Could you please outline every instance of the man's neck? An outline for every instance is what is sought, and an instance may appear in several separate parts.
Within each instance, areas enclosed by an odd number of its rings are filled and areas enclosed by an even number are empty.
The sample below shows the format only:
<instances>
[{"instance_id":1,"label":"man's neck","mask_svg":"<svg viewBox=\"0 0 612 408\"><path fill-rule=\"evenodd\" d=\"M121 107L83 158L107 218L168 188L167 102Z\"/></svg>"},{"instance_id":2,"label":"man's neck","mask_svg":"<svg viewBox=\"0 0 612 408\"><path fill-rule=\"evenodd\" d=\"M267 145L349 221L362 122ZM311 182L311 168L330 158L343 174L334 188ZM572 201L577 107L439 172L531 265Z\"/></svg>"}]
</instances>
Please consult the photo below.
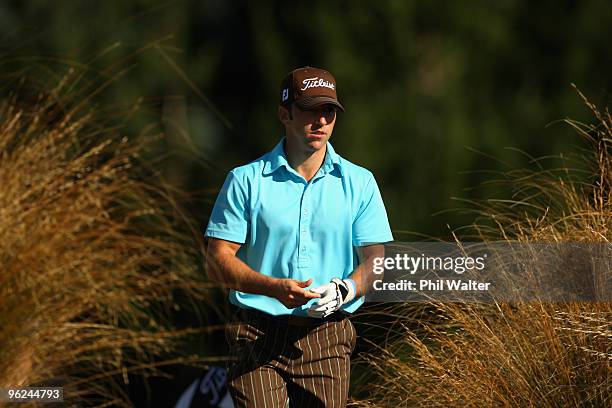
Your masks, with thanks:
<instances>
[{"instance_id":1,"label":"man's neck","mask_svg":"<svg viewBox=\"0 0 612 408\"><path fill-rule=\"evenodd\" d=\"M322 165L325 158L327 146L326 145L320 150L313 152L307 152L299 150L289 144L285 138L284 148L288 163L294 170L308 181L310 181L316 174L319 169Z\"/></svg>"}]
</instances>

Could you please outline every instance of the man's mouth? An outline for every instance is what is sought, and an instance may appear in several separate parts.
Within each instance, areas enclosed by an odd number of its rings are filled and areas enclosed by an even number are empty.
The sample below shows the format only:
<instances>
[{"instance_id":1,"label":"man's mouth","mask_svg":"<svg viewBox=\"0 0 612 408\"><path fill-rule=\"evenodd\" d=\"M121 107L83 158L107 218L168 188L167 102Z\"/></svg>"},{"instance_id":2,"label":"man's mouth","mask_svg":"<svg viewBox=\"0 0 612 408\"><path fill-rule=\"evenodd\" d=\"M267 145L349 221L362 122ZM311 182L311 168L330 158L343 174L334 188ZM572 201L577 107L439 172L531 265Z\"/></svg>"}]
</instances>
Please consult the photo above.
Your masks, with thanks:
<instances>
[{"instance_id":1,"label":"man's mouth","mask_svg":"<svg viewBox=\"0 0 612 408\"><path fill-rule=\"evenodd\" d=\"M308 132L307 136L308 135L310 137L315 137L319 138L325 136L325 134L324 132L316 131L314 132Z\"/></svg>"}]
</instances>

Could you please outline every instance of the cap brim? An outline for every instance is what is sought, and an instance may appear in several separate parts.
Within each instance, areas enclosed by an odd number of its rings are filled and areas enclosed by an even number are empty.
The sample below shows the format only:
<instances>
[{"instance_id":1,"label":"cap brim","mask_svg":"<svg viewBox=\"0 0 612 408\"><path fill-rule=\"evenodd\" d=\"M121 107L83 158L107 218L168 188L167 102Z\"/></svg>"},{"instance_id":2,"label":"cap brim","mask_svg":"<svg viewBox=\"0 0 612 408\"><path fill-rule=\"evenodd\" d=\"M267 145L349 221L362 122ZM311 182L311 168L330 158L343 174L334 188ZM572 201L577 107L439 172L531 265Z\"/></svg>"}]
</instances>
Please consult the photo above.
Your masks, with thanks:
<instances>
[{"instance_id":1,"label":"cap brim","mask_svg":"<svg viewBox=\"0 0 612 408\"><path fill-rule=\"evenodd\" d=\"M335 106L343 112L345 111L344 107L335 99L330 97L322 96L310 97L312 96L304 96L294 102L299 108L304 110L311 109L324 105L329 104Z\"/></svg>"}]
</instances>

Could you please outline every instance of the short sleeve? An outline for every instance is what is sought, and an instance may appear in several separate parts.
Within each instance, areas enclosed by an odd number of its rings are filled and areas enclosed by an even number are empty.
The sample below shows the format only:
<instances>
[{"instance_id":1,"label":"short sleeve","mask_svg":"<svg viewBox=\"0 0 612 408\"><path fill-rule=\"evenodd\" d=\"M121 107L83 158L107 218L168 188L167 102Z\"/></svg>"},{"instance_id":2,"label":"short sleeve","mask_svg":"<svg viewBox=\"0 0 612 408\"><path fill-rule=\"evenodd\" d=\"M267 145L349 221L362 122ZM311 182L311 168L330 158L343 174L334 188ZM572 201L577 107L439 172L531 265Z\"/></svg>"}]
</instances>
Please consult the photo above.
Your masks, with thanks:
<instances>
[{"instance_id":1,"label":"short sleeve","mask_svg":"<svg viewBox=\"0 0 612 408\"><path fill-rule=\"evenodd\" d=\"M244 243L246 240L249 222L249 218L247 189L242 184L232 170L228 175L217 197L205 234L206 237L217 238L240 243Z\"/></svg>"},{"instance_id":2,"label":"short sleeve","mask_svg":"<svg viewBox=\"0 0 612 408\"><path fill-rule=\"evenodd\" d=\"M353 222L352 234L353 246L364 246L372 244L383 243L392 241L393 239L383 201L374 177L370 173L370 176L362 191L360 201L356 215Z\"/></svg>"}]
</instances>

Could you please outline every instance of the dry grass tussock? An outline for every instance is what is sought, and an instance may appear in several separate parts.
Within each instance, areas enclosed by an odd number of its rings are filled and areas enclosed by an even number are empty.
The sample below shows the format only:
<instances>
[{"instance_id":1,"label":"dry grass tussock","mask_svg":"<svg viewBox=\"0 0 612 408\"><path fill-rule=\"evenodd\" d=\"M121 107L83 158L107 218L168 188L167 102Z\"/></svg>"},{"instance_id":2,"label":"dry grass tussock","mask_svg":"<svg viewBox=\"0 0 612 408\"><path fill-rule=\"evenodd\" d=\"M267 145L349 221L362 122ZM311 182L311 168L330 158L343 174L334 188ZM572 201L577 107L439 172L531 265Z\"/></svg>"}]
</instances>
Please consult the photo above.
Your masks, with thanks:
<instances>
[{"instance_id":1,"label":"dry grass tussock","mask_svg":"<svg viewBox=\"0 0 612 408\"><path fill-rule=\"evenodd\" d=\"M69 78L65 78L56 89L27 103L14 97L3 100L0 107L0 332L0 387L52 384L65 386L65 398L80 406L100 404L130 406L117 382L126 381L128 373L154 373L160 356L173 351L174 342L190 331L175 331L165 319L176 306L174 297L178 292L191 298L203 298L207 287L198 277L197 265L200 249L186 217L182 216L169 191L153 174L140 157L144 144L120 136L118 128L97 124L93 112L85 112L83 103L73 103L58 95L69 85Z\"/></svg>"},{"instance_id":2,"label":"dry grass tussock","mask_svg":"<svg viewBox=\"0 0 612 408\"><path fill-rule=\"evenodd\" d=\"M612 304L608 302L578 302L556 303L531 302L487 305L480 304L432 303L421 308L430 314L424 320L415 310L415 305L393 305L389 311L399 317L385 344L372 345L374 351L364 356L362 361L371 371L366 385L356 384L369 397L353 402L354 406L441 407L455 406L556 407L603 407L612 405ZM479 202L480 221L474 228L476 237L489 241L502 239L523 242L543 241L554 242L610 242L612 237L612 119L609 110L601 112L581 95L595 117L595 124L584 124L566 120L591 146L585 157L590 179L585 184L584 177L564 168L560 171L519 171L508 173L506 183L514 192L513 200Z\"/></svg>"}]
</instances>

